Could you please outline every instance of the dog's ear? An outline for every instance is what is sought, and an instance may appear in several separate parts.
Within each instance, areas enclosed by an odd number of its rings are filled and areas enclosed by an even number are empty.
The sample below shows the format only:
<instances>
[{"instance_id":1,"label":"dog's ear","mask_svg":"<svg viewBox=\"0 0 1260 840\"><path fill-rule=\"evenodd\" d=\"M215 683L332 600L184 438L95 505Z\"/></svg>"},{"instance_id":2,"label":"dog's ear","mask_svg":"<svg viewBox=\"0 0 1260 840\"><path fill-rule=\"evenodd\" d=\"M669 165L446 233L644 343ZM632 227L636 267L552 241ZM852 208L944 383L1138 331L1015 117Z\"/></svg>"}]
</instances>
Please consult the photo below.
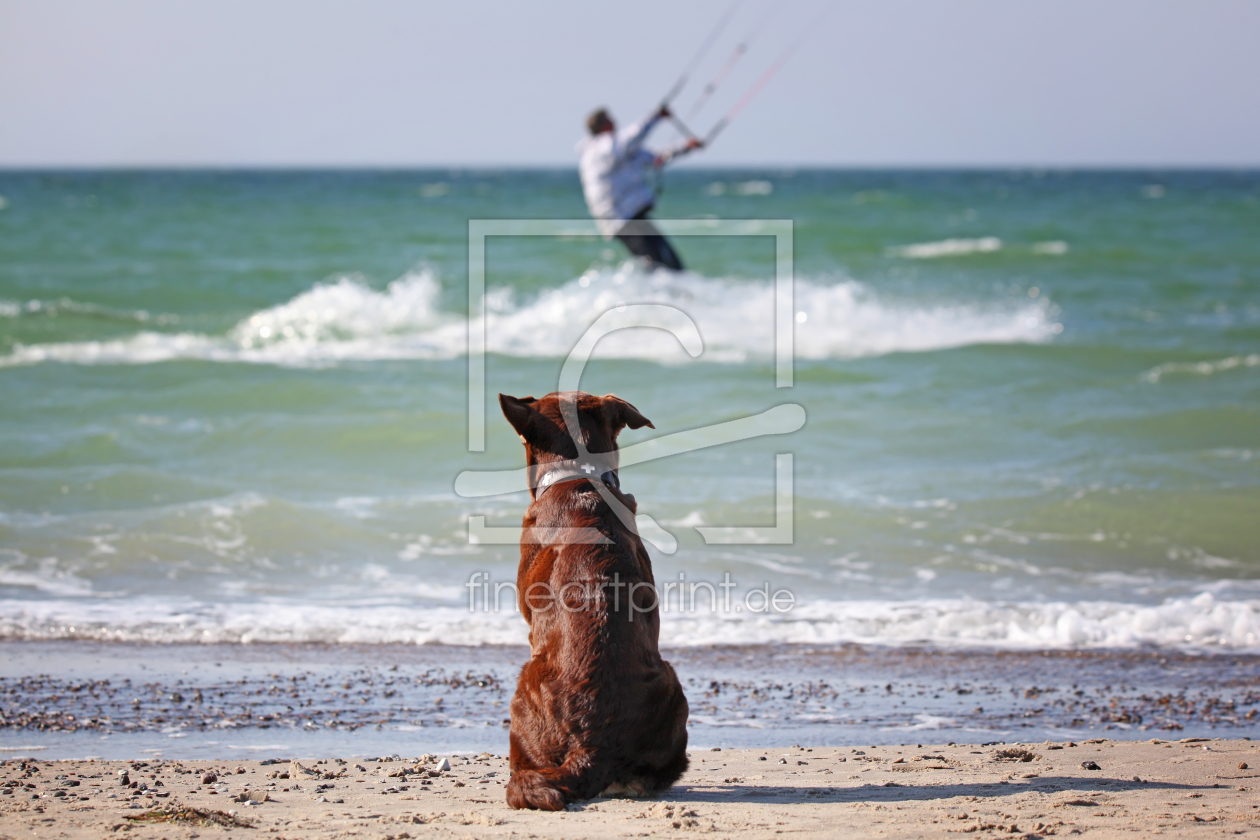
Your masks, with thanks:
<instances>
[{"instance_id":1,"label":"dog's ear","mask_svg":"<svg viewBox=\"0 0 1260 840\"><path fill-rule=\"evenodd\" d=\"M523 443L527 443L539 412L533 407L537 401L533 396L518 398L503 394L499 394L499 399L502 411L508 421L517 432Z\"/></svg>"},{"instance_id":2,"label":"dog's ear","mask_svg":"<svg viewBox=\"0 0 1260 840\"><path fill-rule=\"evenodd\" d=\"M602 397L602 408L610 426L612 435L615 439L624 426L635 430L645 426L655 429L651 421L644 416L631 404L613 395L609 394Z\"/></svg>"}]
</instances>

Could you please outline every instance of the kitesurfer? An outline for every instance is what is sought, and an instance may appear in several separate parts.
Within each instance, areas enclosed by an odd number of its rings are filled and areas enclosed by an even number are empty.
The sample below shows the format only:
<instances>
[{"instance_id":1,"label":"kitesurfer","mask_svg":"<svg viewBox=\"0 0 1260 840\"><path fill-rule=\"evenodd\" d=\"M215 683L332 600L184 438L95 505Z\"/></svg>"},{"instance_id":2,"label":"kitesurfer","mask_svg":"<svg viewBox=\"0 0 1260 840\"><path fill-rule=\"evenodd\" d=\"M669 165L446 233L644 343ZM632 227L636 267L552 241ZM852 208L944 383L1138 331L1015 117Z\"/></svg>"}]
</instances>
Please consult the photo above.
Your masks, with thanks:
<instances>
[{"instance_id":1,"label":"kitesurfer","mask_svg":"<svg viewBox=\"0 0 1260 840\"><path fill-rule=\"evenodd\" d=\"M647 119L618 132L610 113L601 107L587 117L588 136L579 144L581 182L588 207L604 237L619 239L633 255L644 260L651 269L661 267L676 271L683 270L682 262L668 241L647 217L655 204L656 192L653 185L655 172L675 158L701 147L703 143L694 137L665 151L655 154L643 147L648 135L661 120L671 116L669 108L663 105Z\"/></svg>"}]
</instances>

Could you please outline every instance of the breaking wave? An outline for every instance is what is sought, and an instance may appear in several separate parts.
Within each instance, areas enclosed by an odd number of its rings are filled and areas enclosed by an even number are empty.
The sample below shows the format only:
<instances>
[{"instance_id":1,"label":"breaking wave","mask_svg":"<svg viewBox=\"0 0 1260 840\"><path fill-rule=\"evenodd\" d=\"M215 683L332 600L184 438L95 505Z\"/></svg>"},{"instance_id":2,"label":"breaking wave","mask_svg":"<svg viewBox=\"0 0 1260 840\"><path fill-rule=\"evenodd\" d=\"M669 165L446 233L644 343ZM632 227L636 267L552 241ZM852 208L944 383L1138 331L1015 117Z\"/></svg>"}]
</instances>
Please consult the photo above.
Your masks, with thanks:
<instances>
[{"instance_id":1,"label":"breaking wave","mask_svg":"<svg viewBox=\"0 0 1260 840\"><path fill-rule=\"evenodd\" d=\"M997 603L955 599L896 601L811 601L787 613L770 616L743 612L662 612L661 642L667 646L806 644L932 645L937 647L1020 650L1069 649L1173 649L1202 652L1260 651L1260 600L1226 601L1205 592L1192 598L1174 598L1156 606L1114 602ZM468 645L527 644L526 625L514 609L472 612L456 597L446 606L425 607L378 601L332 605L274 599L255 603L209 604L186 599L142 598L90 601L64 598L38 601L0 600L0 639L80 639L133 642L266 643L438 643Z\"/></svg>"},{"instance_id":2,"label":"breaking wave","mask_svg":"<svg viewBox=\"0 0 1260 840\"><path fill-rule=\"evenodd\" d=\"M377 291L353 276L319 284L288 301L245 317L225 335L144 331L119 339L17 345L0 360L0 368L54 362L73 364L144 364L183 359L303 366L366 360L458 358L467 351L467 320L440 307L441 287L433 273L417 270ZM774 283L708 278L692 274L640 273L627 268L592 272L519 303L510 289L494 289L487 295L486 332L489 352L522 357L564 357L600 314L628 303L663 303L677 307L695 319L706 344L701 360L731 362L772 357L774 345ZM809 359L852 358L899 352L923 352L972 345L1046 342L1062 330L1048 301L931 303L885 299L857 281L821 282L798 280L794 287L796 356ZM658 330L638 329L614 333L600 342L597 355L607 358L634 358L668 363L688 360L674 338Z\"/></svg>"}]
</instances>

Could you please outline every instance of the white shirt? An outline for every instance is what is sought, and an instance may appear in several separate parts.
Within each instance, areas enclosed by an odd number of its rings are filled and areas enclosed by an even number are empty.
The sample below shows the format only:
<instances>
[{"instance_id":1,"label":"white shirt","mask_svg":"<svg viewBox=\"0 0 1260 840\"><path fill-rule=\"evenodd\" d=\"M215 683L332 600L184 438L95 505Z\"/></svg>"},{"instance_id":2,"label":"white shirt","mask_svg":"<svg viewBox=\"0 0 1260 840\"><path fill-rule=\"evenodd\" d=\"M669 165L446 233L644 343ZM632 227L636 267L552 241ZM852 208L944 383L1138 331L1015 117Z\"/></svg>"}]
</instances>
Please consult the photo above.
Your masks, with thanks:
<instances>
[{"instance_id":1,"label":"white shirt","mask_svg":"<svg viewBox=\"0 0 1260 840\"><path fill-rule=\"evenodd\" d=\"M587 205L601 232L607 238L615 237L627 221L655 203L655 192L652 182L657 156L642 147L647 136L660 120L659 115L654 115L617 133L609 131L585 138L577 145L580 156L580 174ZM677 154L679 150L671 150L661 156L665 161Z\"/></svg>"}]
</instances>

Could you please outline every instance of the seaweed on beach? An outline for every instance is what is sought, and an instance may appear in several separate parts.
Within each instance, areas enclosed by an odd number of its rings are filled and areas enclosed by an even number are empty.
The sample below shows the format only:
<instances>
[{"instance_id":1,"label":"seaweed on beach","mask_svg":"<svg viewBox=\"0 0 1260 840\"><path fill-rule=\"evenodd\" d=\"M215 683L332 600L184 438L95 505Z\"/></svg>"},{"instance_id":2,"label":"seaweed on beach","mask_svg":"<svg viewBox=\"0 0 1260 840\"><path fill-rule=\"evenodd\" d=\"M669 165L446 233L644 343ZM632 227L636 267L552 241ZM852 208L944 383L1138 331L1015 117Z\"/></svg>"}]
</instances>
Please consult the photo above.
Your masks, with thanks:
<instances>
[{"instance_id":1,"label":"seaweed on beach","mask_svg":"<svg viewBox=\"0 0 1260 840\"><path fill-rule=\"evenodd\" d=\"M183 825L205 826L216 825L227 828L254 828L253 823L221 810L202 809L176 803L165 806L138 814L125 816L127 820L138 823L173 823Z\"/></svg>"},{"instance_id":2,"label":"seaweed on beach","mask_svg":"<svg viewBox=\"0 0 1260 840\"><path fill-rule=\"evenodd\" d=\"M0 729L52 732L98 731L102 733L157 731L173 726L188 730L291 728L326 728L350 731L387 722L437 727L448 723L441 701L458 702L467 714L494 720L501 718L493 702L504 700L507 689L502 678L490 673L429 668L412 674L382 668L353 668L327 675L304 668L280 677L209 680L190 685L181 680L138 683L130 678L93 680L54 677L46 674L0 677Z\"/></svg>"},{"instance_id":3,"label":"seaweed on beach","mask_svg":"<svg viewBox=\"0 0 1260 840\"><path fill-rule=\"evenodd\" d=\"M1039 759L1040 756L1027 749L1021 748L1008 748L997 750L993 755L995 760L1000 761L1009 761L1030 762Z\"/></svg>"},{"instance_id":4,"label":"seaweed on beach","mask_svg":"<svg viewBox=\"0 0 1260 840\"><path fill-rule=\"evenodd\" d=\"M978 654L803 647L776 652L777 670L771 675L755 669L743 648L677 651L672 655L687 687L693 718L755 721L760 728L842 725L909 732L925 726L1014 732L1021 744L1052 738L1061 730L1182 731L1199 736L1214 731L1249 735L1260 715L1260 656L1199 657L1169 652L1132 653L1056 652ZM156 673L97 680L36 674L0 676L0 732L80 733L207 732L230 729L250 738L267 729L351 733L367 727L458 727L465 721L502 726L513 683L509 661L516 653L477 652L479 667L471 668L462 654L443 665L408 660L414 653L387 646L375 652L349 645L344 650L309 647L288 648L284 662L267 656L272 673L197 671L195 677L182 674L187 657L182 648L172 648ZM139 669L132 648L118 647L118 670ZM821 680L816 674L845 670L847 679Z\"/></svg>"}]
</instances>

